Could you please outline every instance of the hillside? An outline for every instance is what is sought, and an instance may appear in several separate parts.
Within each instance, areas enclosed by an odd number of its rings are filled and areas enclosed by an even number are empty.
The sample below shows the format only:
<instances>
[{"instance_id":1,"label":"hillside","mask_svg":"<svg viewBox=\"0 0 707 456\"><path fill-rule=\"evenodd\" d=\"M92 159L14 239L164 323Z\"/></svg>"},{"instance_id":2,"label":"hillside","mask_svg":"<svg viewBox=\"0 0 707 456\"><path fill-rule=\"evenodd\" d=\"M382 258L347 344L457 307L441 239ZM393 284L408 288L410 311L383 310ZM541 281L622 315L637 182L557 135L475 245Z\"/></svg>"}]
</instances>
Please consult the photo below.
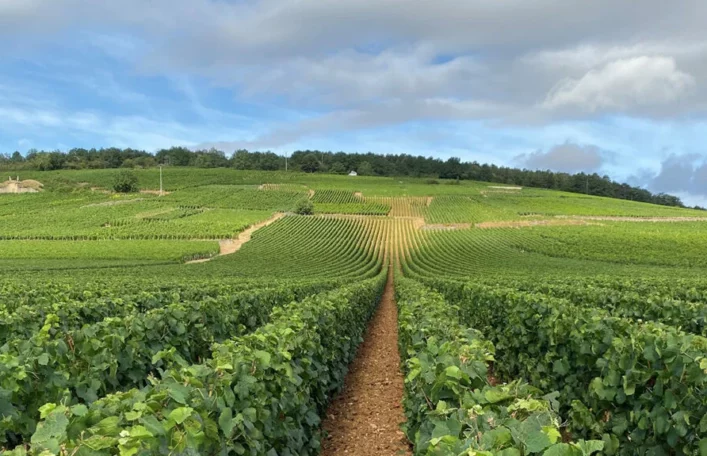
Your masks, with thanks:
<instances>
[{"instance_id":1,"label":"hillside","mask_svg":"<svg viewBox=\"0 0 707 456\"><path fill-rule=\"evenodd\" d=\"M481 182L168 167L163 170L163 197L158 169L135 170L141 193L117 194L110 191L117 170L29 172L20 177L42 182L43 192L0 195L0 438L8 454L220 454L317 454L324 428L334 436L323 442L324 455L340 453L350 439L386 439L385 448L430 455L493 451L487 454L701 454L706 445L707 385L707 222L702 211L577 194ZM303 199L312 202L313 216L293 212ZM397 425L405 419L404 438Z\"/></svg>"}]
</instances>

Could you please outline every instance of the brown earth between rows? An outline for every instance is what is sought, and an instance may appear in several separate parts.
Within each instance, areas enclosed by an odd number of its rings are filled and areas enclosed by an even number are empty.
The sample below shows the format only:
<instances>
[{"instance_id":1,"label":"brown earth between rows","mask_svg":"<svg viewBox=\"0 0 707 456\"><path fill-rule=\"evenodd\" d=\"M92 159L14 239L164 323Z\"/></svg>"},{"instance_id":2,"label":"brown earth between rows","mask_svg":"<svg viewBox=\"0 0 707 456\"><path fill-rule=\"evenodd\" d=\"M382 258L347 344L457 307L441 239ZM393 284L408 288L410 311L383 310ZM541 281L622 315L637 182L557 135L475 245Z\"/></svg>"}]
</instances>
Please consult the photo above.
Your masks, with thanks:
<instances>
[{"instance_id":1,"label":"brown earth between rows","mask_svg":"<svg viewBox=\"0 0 707 456\"><path fill-rule=\"evenodd\" d=\"M590 222L580 219L545 219L543 220L498 221L496 222L484 222L475 224L474 226L481 229L496 228L516 228L538 226L557 226L580 225L590 225Z\"/></svg>"},{"instance_id":2,"label":"brown earth between rows","mask_svg":"<svg viewBox=\"0 0 707 456\"><path fill-rule=\"evenodd\" d=\"M454 224L426 224L420 227L420 229L427 230L449 230L466 229L471 228L472 224L470 223L458 223Z\"/></svg>"},{"instance_id":3,"label":"brown earth between rows","mask_svg":"<svg viewBox=\"0 0 707 456\"><path fill-rule=\"evenodd\" d=\"M703 222L707 221L707 217L636 217L614 216L566 216L560 215L555 218L562 219L579 220L602 221L638 222L654 222L652 223L661 222Z\"/></svg>"},{"instance_id":4,"label":"brown earth between rows","mask_svg":"<svg viewBox=\"0 0 707 456\"><path fill-rule=\"evenodd\" d=\"M162 196L171 194L171 192L152 189L143 189L139 191L142 194L149 194Z\"/></svg>"},{"instance_id":5,"label":"brown earth between rows","mask_svg":"<svg viewBox=\"0 0 707 456\"><path fill-rule=\"evenodd\" d=\"M353 456L376 456L412 455L406 438L399 426L405 419L402 407L403 383L403 376L400 370L400 357L397 344L397 311L394 294L393 280L391 271L381 303L370 323L364 340L346 378L344 389L330 404L322 427L327 435L322 442L322 456L348 455Z\"/></svg>"}]
</instances>

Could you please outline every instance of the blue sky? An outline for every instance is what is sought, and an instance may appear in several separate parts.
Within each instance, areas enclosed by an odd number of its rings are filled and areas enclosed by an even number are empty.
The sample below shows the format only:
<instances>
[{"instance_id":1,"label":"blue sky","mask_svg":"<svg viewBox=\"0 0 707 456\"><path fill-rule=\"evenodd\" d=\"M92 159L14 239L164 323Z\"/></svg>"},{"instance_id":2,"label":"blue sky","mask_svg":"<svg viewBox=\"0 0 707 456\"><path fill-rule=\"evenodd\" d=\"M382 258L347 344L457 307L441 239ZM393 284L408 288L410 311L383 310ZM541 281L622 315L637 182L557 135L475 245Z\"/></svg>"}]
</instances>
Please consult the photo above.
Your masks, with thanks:
<instances>
[{"instance_id":1,"label":"blue sky","mask_svg":"<svg viewBox=\"0 0 707 456\"><path fill-rule=\"evenodd\" d=\"M299 148L420 154L533 168L604 173L650 189L678 194L691 204L707 204L707 31L702 22L707 13L705 1L645 1L493 0L169 0L106 2L83 0L1 0L0 9L0 153L36 148L64 150L73 147L127 146L152 150L175 145L221 148L229 153L240 147L285 153Z\"/></svg>"}]
</instances>

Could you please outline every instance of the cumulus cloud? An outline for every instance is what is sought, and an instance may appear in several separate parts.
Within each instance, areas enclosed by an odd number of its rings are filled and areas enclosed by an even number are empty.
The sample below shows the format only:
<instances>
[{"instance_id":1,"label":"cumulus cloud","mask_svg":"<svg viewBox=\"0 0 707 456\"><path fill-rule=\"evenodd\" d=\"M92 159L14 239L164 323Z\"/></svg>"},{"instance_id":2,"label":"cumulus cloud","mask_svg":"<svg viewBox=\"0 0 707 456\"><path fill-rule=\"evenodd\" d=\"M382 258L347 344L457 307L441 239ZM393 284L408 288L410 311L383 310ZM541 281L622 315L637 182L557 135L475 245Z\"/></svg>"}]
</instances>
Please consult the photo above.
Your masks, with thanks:
<instances>
[{"instance_id":1,"label":"cumulus cloud","mask_svg":"<svg viewBox=\"0 0 707 456\"><path fill-rule=\"evenodd\" d=\"M135 68L151 74L168 75L177 72L202 76L214 84L233 89L238 97L277 98L296 108L356 110L372 111L373 103L395 100L402 106L421 99L447 99L449 104L471 101L504 109L482 114L515 121L548 120L579 112L594 115L617 112L652 116L656 104L661 105L661 113L703 111L707 97L707 91L694 82L707 75L707 33L701 19L707 15L707 3L701 0L680 0L678 8L661 0L645 0L639 9L629 2L544 0L529 3L525 1L439 0L435 2L411 2L404 0L264 0L241 2L206 0L127 0L118 3L83 0L6 0L0 3L0 36L8 34L6 53L23 40L34 43L59 29L81 30L82 23L118 36L131 35L140 48L131 47ZM115 39L94 37L97 42L111 43ZM682 96L692 88L688 102Z\"/></svg>"},{"instance_id":2,"label":"cumulus cloud","mask_svg":"<svg viewBox=\"0 0 707 456\"><path fill-rule=\"evenodd\" d=\"M600 170L605 163L609 160L611 154L593 145L581 145L569 142L563 144L557 145L546 151L538 151L519 155L514 158L514 161L521 166L531 169L550 170L569 173L584 172L592 173Z\"/></svg>"},{"instance_id":3,"label":"cumulus cloud","mask_svg":"<svg viewBox=\"0 0 707 456\"><path fill-rule=\"evenodd\" d=\"M553 109L573 106L585 111L594 112L604 109L623 111L634 106L667 104L682 98L695 84L695 79L690 75L678 70L674 59L669 57L642 57L623 59L612 62L597 70L591 70L579 79L566 79L554 87L548 95L543 105L546 109Z\"/></svg>"}]
</instances>

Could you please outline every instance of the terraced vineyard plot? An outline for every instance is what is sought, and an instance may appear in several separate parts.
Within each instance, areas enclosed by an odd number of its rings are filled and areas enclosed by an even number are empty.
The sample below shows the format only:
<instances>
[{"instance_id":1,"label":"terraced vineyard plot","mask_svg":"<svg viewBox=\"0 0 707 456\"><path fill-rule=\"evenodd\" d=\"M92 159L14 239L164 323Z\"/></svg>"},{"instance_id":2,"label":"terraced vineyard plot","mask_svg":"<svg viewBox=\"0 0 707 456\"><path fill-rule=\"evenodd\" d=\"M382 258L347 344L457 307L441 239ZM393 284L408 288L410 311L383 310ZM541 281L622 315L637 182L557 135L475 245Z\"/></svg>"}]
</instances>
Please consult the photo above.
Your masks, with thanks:
<instances>
[{"instance_id":1,"label":"terraced vineyard plot","mask_svg":"<svg viewBox=\"0 0 707 456\"><path fill-rule=\"evenodd\" d=\"M572 257L549 256L538 252L549 248L538 232L555 233L559 237L566 230L584 230L584 227L527 227L514 228L443 230L427 230L410 233L412 249L408 254L409 260L406 265L412 273L443 276L493 278L499 283L509 278L532 276L545 280L560 276L568 278L602 275L616 275L626 277L666 277L685 278L700 277L700 268L685 268L681 266L696 254L692 252L686 253L687 260L676 257L672 260L673 251L666 248L670 243L652 245L654 256L662 249L666 259L661 265L640 257L622 256L620 250L605 250L604 257L586 259L579 249ZM609 228L599 242L608 245L612 243L630 249L632 244L619 232ZM672 236L667 232L664 239L673 239L679 242L680 236ZM689 251L691 243L683 242L681 247ZM697 266L701 260L695 259ZM589 251L597 248L590 246Z\"/></svg>"},{"instance_id":2,"label":"terraced vineyard plot","mask_svg":"<svg viewBox=\"0 0 707 456\"><path fill-rule=\"evenodd\" d=\"M218 244L214 242L194 241L178 242L164 241L129 241L125 240L81 241L45 241L22 240L18 241L2 241L2 267L12 267L13 262L19 260L45 260L94 261L98 260L112 261L116 260L135 261L143 261L180 262L190 259L215 255L219 252Z\"/></svg>"},{"instance_id":3,"label":"terraced vineyard plot","mask_svg":"<svg viewBox=\"0 0 707 456\"><path fill-rule=\"evenodd\" d=\"M287 211L291 211L294 207L296 202L308 195L304 189L297 191L276 189L258 186L238 187L240 186L208 185L177 191L164 197L164 201L181 206L198 208L203 207L233 209Z\"/></svg>"},{"instance_id":4,"label":"terraced vineyard plot","mask_svg":"<svg viewBox=\"0 0 707 456\"><path fill-rule=\"evenodd\" d=\"M228 268L232 275L247 277L267 276L280 277L314 277L319 276L334 277L359 276L377 273L381 267L385 246L380 242L385 233L385 221L374 219L364 221L353 219L339 219L324 217L288 216L254 233L252 240L245 244L236 254L214 260L206 264L190 266L196 268Z\"/></svg>"},{"instance_id":5,"label":"terraced vineyard plot","mask_svg":"<svg viewBox=\"0 0 707 456\"><path fill-rule=\"evenodd\" d=\"M387 215L391 217L407 217L420 218L424 216L433 197L406 197L402 198L378 197L367 197L365 200L389 206L390 210Z\"/></svg>"},{"instance_id":6,"label":"terraced vineyard plot","mask_svg":"<svg viewBox=\"0 0 707 456\"><path fill-rule=\"evenodd\" d=\"M646 223L642 224L632 223L603 222L583 227L534 227L528 234L530 239L518 248L560 258L574 258L628 264L650 264L671 266L700 267L707 267L707 258L704 254L707 250L707 223L702 222L690 223L677 223L667 228L662 224Z\"/></svg>"},{"instance_id":7,"label":"terraced vineyard plot","mask_svg":"<svg viewBox=\"0 0 707 456\"><path fill-rule=\"evenodd\" d=\"M36 203L28 207L14 207L14 212L7 211L0 226L0 240L26 239L63 240L130 239L220 239L229 238L250 225L270 217L273 212L266 210L204 209L183 209L170 204L159 198L151 197L145 199L135 198L102 199L82 198L74 199L59 199L45 198L42 204Z\"/></svg>"},{"instance_id":8,"label":"terraced vineyard plot","mask_svg":"<svg viewBox=\"0 0 707 456\"><path fill-rule=\"evenodd\" d=\"M452 223L474 223L489 220L502 220L517 219L519 216L511 211L503 210L499 210L484 204L479 197L465 196L444 196L442 197L435 197L432 201L426 215L425 219L427 223L437 224Z\"/></svg>"},{"instance_id":9,"label":"terraced vineyard plot","mask_svg":"<svg viewBox=\"0 0 707 456\"><path fill-rule=\"evenodd\" d=\"M479 199L483 204L495 210L503 212L514 212L520 215L540 215L545 216L568 215L591 216L647 217L673 217L688 216L699 217L705 214L700 211L671 207L653 205L609 198L593 197L547 190L525 189L518 194L487 193Z\"/></svg>"},{"instance_id":10,"label":"terraced vineyard plot","mask_svg":"<svg viewBox=\"0 0 707 456\"><path fill-rule=\"evenodd\" d=\"M426 214L426 222L435 224L448 223L473 223L545 219L560 216L583 216L645 218L650 217L702 217L703 213L678 208L662 207L656 208L650 204L634 203L612 199L563 194L559 192L524 189L516 192L507 192L482 190L464 195L438 196L433 199Z\"/></svg>"},{"instance_id":11,"label":"terraced vineyard plot","mask_svg":"<svg viewBox=\"0 0 707 456\"><path fill-rule=\"evenodd\" d=\"M386 215L390 210L390 206L383 203L366 199L359 195L352 192L329 190L321 190L314 193L313 200L315 213L361 214L362 215Z\"/></svg>"}]
</instances>

